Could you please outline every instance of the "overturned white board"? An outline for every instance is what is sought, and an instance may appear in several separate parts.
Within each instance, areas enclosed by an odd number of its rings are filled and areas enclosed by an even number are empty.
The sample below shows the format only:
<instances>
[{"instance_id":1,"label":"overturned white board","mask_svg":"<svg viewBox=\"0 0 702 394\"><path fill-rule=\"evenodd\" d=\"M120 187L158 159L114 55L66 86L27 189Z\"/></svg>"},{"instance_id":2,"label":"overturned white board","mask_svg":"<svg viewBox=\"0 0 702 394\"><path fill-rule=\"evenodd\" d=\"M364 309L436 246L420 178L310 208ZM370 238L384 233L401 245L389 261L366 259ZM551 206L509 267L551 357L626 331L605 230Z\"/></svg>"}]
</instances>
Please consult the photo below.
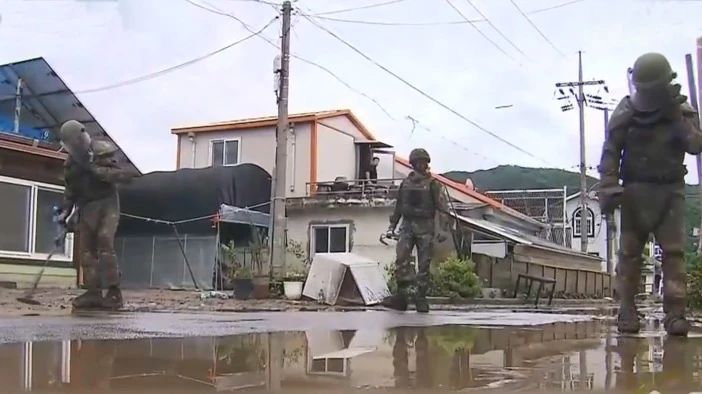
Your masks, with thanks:
<instances>
[{"instance_id":1,"label":"overturned white board","mask_svg":"<svg viewBox=\"0 0 702 394\"><path fill-rule=\"evenodd\" d=\"M303 291L303 296L331 305L335 305L338 299L345 276L349 271L360 296L366 305L372 305L380 303L382 299L390 294L389 290L381 271L378 262L369 259L352 253L316 253L313 259Z\"/></svg>"}]
</instances>

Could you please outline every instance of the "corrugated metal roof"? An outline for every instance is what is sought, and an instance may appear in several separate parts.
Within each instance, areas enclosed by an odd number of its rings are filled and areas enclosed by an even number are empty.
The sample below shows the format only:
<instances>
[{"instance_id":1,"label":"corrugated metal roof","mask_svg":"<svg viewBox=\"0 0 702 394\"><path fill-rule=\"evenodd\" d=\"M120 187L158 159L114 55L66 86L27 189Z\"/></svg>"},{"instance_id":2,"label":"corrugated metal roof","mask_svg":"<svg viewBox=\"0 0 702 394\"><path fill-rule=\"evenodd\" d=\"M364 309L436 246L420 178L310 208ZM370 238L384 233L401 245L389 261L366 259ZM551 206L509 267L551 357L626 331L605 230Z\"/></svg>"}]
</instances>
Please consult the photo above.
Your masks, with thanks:
<instances>
[{"instance_id":1,"label":"corrugated metal roof","mask_svg":"<svg viewBox=\"0 0 702 394\"><path fill-rule=\"evenodd\" d=\"M82 103L52 68L44 58L39 57L33 59L0 65L0 132L16 135L13 130L17 81L21 78L23 87L21 102L20 128L19 133L21 137L29 138L30 144L33 139L55 144L58 142L58 131L64 122L70 120L77 120L84 124L91 136L107 139L119 146L107 133ZM139 170L120 147L117 158L137 171Z\"/></svg>"}]
</instances>

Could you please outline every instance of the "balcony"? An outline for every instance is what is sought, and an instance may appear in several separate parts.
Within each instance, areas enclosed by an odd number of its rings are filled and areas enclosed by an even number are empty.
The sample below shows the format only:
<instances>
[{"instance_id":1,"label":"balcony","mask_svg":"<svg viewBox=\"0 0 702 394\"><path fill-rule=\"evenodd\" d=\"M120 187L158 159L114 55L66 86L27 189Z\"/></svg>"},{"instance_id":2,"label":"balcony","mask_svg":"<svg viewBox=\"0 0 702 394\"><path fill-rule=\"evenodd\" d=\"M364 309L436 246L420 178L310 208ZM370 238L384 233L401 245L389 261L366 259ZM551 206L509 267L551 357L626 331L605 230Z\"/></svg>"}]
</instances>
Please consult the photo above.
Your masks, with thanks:
<instances>
[{"instance_id":1,"label":"balcony","mask_svg":"<svg viewBox=\"0 0 702 394\"><path fill-rule=\"evenodd\" d=\"M398 189L402 179L396 178L369 180L349 180L340 176L336 180L307 183L305 197L287 198L287 209L314 207L357 206L378 207L393 206L396 198Z\"/></svg>"}]
</instances>

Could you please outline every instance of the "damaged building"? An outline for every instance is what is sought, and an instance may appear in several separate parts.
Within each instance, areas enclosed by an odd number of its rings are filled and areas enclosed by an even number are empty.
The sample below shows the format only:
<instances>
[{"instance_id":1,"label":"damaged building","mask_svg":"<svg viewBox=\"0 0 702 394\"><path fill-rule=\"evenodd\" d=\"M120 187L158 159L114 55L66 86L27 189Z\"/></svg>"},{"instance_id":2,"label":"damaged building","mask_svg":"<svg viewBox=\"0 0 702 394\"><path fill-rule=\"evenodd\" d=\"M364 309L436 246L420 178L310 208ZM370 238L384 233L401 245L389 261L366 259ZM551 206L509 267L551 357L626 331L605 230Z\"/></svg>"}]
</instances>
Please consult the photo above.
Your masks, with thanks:
<instances>
[{"instance_id":1,"label":"damaged building","mask_svg":"<svg viewBox=\"0 0 702 394\"><path fill-rule=\"evenodd\" d=\"M392 146L375 138L365 125L349 110L333 110L289 115L290 127L288 131L288 173L286 189L287 205L287 239L304 244L310 259L317 253L354 253L376 261L383 267L392 264L395 256L394 245L383 245L378 237L386 231L400 182L412 170L407 160L397 155ZM472 189L437 174L432 175L446 187L451 198L460 235L455 243L452 236L435 248L436 258L441 259L457 249L472 255L485 286L512 289L520 273L547 277L556 279L556 292L602 295L610 285L609 278L601 272L599 259L570 250L544 239L548 226ZM275 134L277 118L272 116L174 128L172 132L177 138L177 168L197 168L254 163L272 173L274 163ZM375 157L377 178L368 179L367 174Z\"/></svg>"}]
</instances>

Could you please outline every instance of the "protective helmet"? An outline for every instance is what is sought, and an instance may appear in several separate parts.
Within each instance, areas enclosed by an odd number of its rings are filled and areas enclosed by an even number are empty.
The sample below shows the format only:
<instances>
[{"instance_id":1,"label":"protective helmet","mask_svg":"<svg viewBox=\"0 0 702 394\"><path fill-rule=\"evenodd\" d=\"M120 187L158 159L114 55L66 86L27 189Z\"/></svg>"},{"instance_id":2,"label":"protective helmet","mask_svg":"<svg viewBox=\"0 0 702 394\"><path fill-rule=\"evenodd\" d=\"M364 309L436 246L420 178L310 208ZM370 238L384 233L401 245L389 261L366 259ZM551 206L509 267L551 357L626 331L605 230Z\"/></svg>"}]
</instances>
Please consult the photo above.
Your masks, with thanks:
<instances>
[{"instance_id":1,"label":"protective helmet","mask_svg":"<svg viewBox=\"0 0 702 394\"><path fill-rule=\"evenodd\" d=\"M113 154L118 150L117 146L109 141L103 140L94 140L91 145L93 156L96 157L105 156Z\"/></svg>"},{"instance_id":2,"label":"protective helmet","mask_svg":"<svg viewBox=\"0 0 702 394\"><path fill-rule=\"evenodd\" d=\"M425 160L429 163L431 161L430 157L428 153L425 149L421 148L417 148L412 150L409 156L409 160L411 164L418 160Z\"/></svg>"},{"instance_id":3,"label":"protective helmet","mask_svg":"<svg viewBox=\"0 0 702 394\"><path fill-rule=\"evenodd\" d=\"M69 120L62 125L59 132L59 137L61 144L64 148L67 151L71 154L77 155L81 155L88 151L90 143L90 137L86 131L83 124L74 120Z\"/></svg>"},{"instance_id":4,"label":"protective helmet","mask_svg":"<svg viewBox=\"0 0 702 394\"><path fill-rule=\"evenodd\" d=\"M672 69L666 57L658 53L646 53L638 58L635 62L632 71L632 80L637 90L650 88L664 86L671 82L677 75Z\"/></svg>"}]
</instances>

